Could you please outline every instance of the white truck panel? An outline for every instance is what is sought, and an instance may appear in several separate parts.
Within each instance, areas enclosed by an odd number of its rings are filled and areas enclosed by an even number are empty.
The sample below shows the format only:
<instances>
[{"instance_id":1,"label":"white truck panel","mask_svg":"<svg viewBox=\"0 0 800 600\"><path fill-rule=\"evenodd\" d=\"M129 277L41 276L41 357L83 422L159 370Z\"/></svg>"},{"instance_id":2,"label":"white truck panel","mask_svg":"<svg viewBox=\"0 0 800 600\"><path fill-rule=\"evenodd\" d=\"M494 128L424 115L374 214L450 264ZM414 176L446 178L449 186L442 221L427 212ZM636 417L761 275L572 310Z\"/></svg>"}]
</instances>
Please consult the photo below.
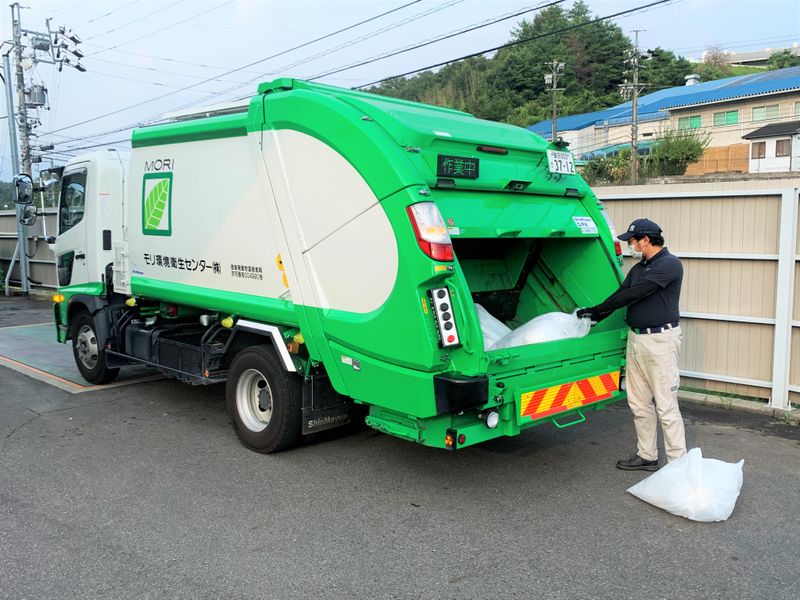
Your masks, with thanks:
<instances>
[{"instance_id":1,"label":"white truck panel","mask_svg":"<svg viewBox=\"0 0 800 600\"><path fill-rule=\"evenodd\" d=\"M319 307L359 313L366 313L377 309L388 300L396 280L399 263L397 244L389 221L382 207L376 205L305 253L305 259L318 291Z\"/></svg>"},{"instance_id":2,"label":"white truck panel","mask_svg":"<svg viewBox=\"0 0 800 600\"><path fill-rule=\"evenodd\" d=\"M134 150L130 165L128 202L130 206L128 227L129 256L131 275L186 285L275 298L286 297L288 293L277 259L283 250L273 231L272 223L277 218L270 189L259 174L263 169L257 135L145 147ZM171 172L171 194L159 225L146 232L143 220L144 188L152 189L154 180L168 177Z\"/></svg>"},{"instance_id":3,"label":"white truck panel","mask_svg":"<svg viewBox=\"0 0 800 600\"><path fill-rule=\"evenodd\" d=\"M398 269L398 253L396 240L388 218L369 187L354 167L331 148L309 135L290 130L264 131L263 144L264 161L278 208L291 262L290 284L298 286L303 305L362 313L377 309L387 300L396 280ZM311 176L308 172L318 172L320 165L326 165L323 176ZM320 203L318 198L329 198L327 202Z\"/></svg>"},{"instance_id":4,"label":"white truck panel","mask_svg":"<svg viewBox=\"0 0 800 600\"><path fill-rule=\"evenodd\" d=\"M273 137L272 145L278 151L290 201L302 241L302 251L307 251L347 223L377 204L378 200L360 174L335 150L312 136L293 130L265 131L265 136Z\"/></svg>"}]
</instances>

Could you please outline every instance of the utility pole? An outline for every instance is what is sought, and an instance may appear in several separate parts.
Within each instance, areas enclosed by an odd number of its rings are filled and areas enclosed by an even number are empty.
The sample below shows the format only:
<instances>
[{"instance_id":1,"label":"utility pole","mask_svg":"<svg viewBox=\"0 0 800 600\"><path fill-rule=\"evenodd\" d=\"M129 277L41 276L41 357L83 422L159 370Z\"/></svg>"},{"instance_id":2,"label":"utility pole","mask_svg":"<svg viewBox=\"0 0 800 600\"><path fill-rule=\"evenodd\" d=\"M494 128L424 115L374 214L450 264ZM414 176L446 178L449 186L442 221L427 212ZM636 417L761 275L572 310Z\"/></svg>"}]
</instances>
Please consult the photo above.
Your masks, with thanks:
<instances>
[{"instance_id":1,"label":"utility pole","mask_svg":"<svg viewBox=\"0 0 800 600\"><path fill-rule=\"evenodd\" d=\"M20 129L19 133L20 139L22 162L23 173L31 174L30 147L30 126L28 119L27 107L25 93L25 85L22 61L22 48L20 14L20 4L14 2L11 6L12 14L12 30L15 58L15 69L17 93L18 111L17 121Z\"/></svg>"},{"instance_id":2,"label":"utility pole","mask_svg":"<svg viewBox=\"0 0 800 600\"><path fill-rule=\"evenodd\" d=\"M639 164L638 155L638 106L639 84L639 48L638 39L640 30L635 30L635 42L634 53L632 58L633 62L632 118L631 133L631 184L638 184L638 168Z\"/></svg>"},{"instance_id":3,"label":"utility pole","mask_svg":"<svg viewBox=\"0 0 800 600\"><path fill-rule=\"evenodd\" d=\"M19 3L11 4L12 17L12 31L15 59L15 68L18 110L17 121L19 128L23 173L31 174L29 127L25 94L25 88L22 59L21 27L19 14L20 8ZM30 291L29 268L27 249L27 228L21 221L23 206L16 205L17 227L17 255L19 260L21 293L26 296ZM12 106L9 106L8 115L11 120L13 113ZM11 271L12 263L9 268L9 276ZM10 80L10 73L7 74Z\"/></svg>"},{"instance_id":4,"label":"utility pole","mask_svg":"<svg viewBox=\"0 0 800 600\"><path fill-rule=\"evenodd\" d=\"M551 94L552 108L551 131L551 142L555 142L557 138L557 93L565 88L557 88L559 76L563 74L565 63L554 60L554 61L544 64L550 68L551 73L545 73L544 78L545 83L548 87Z\"/></svg>"},{"instance_id":5,"label":"utility pole","mask_svg":"<svg viewBox=\"0 0 800 600\"><path fill-rule=\"evenodd\" d=\"M10 5L12 14L12 40L3 41L1 45L10 44L11 48L3 53L7 111L11 144L12 164L15 174L23 173L33 176L31 163L41 161L38 156L34 161L31 152L31 137L33 129L39 122L38 118L29 119L28 108L37 109L45 105L46 90L42 84L26 87L24 71L41 62L58 66L60 72L65 63L81 72L86 70L79 62L72 62L64 53L71 53L76 60L82 58L83 54L75 48L81 39L61 26L55 33L51 28L47 18L47 33L22 29L19 2ZM26 296L30 291L30 280L27 247L27 227L22 222L23 207L17 204L17 244L5 281L5 295L9 296L9 280L15 261L19 259L20 268L21 292ZM14 110L10 60L9 56L13 50L15 63L15 82L17 93L17 111ZM27 37L30 52L27 56L23 56L23 36ZM18 152L16 134L17 126L19 130L20 147ZM22 159L21 170L19 161L20 153Z\"/></svg>"},{"instance_id":6,"label":"utility pole","mask_svg":"<svg viewBox=\"0 0 800 600\"><path fill-rule=\"evenodd\" d=\"M645 87L639 85L639 62L642 57L639 48L639 33L644 30L634 30L635 36L635 44L629 61L632 68L632 84L625 83L620 86L620 90L624 98L630 97L632 102L631 141L631 156L630 160L631 176L631 184L638 184L638 170L639 165L638 152L638 95Z\"/></svg>"}]
</instances>

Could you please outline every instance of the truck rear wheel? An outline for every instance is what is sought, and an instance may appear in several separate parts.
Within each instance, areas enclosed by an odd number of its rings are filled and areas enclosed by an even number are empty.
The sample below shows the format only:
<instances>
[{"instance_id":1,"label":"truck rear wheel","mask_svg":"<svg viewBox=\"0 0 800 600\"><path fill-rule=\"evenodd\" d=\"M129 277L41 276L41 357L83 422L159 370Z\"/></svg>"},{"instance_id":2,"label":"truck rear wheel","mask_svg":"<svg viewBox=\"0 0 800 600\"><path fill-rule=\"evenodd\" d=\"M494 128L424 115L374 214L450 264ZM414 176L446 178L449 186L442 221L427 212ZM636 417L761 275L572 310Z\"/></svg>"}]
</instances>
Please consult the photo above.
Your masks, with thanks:
<instances>
[{"instance_id":1,"label":"truck rear wheel","mask_svg":"<svg viewBox=\"0 0 800 600\"><path fill-rule=\"evenodd\" d=\"M71 335L74 358L79 371L84 379L93 384L105 384L114 380L120 372L118 368L111 369L106 366L105 353L104 348L98 342L95 323L93 317L87 312L80 312L73 318L71 326Z\"/></svg>"},{"instance_id":2,"label":"truck rear wheel","mask_svg":"<svg viewBox=\"0 0 800 600\"><path fill-rule=\"evenodd\" d=\"M267 345L246 348L235 357L230 368L226 385L226 397L228 412L237 436L243 445L257 452L266 453L276 452L288 448L296 442L301 431L302 387L299 377L286 371L279 362L272 347Z\"/></svg>"}]
</instances>

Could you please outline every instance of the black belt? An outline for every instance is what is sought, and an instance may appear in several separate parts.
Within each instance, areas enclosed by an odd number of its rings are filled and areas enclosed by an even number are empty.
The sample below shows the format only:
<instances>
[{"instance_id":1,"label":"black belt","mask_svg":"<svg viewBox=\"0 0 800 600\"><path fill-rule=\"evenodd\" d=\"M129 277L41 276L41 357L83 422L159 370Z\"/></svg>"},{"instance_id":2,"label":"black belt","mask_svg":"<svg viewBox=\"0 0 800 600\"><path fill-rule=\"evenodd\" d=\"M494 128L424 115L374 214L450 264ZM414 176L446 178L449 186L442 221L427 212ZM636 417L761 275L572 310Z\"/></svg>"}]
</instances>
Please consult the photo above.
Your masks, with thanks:
<instances>
[{"instance_id":1,"label":"black belt","mask_svg":"<svg viewBox=\"0 0 800 600\"><path fill-rule=\"evenodd\" d=\"M677 322L667 323L662 325L651 327L645 328L641 328L631 327L631 329L634 333L641 334L652 334L659 333L676 328L680 323L676 321Z\"/></svg>"}]
</instances>

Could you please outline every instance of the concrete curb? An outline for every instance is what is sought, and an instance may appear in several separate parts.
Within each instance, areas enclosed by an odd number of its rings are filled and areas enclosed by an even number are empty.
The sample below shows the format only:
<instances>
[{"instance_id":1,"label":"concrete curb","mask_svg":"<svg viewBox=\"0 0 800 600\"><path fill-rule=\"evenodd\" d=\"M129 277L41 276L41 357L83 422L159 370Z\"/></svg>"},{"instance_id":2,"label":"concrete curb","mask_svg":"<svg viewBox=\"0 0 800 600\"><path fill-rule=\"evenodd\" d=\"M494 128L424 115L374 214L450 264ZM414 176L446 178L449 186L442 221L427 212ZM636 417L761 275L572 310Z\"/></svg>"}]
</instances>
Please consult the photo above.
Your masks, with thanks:
<instances>
[{"instance_id":1,"label":"concrete curb","mask_svg":"<svg viewBox=\"0 0 800 600\"><path fill-rule=\"evenodd\" d=\"M782 421L791 426L796 426L800 425L800 409L796 409L787 411L773 408L765 404L762 404L755 401L733 398L722 397L713 395L686 391L679 391L679 400L691 402L706 406L735 410L757 414L770 417Z\"/></svg>"}]
</instances>

